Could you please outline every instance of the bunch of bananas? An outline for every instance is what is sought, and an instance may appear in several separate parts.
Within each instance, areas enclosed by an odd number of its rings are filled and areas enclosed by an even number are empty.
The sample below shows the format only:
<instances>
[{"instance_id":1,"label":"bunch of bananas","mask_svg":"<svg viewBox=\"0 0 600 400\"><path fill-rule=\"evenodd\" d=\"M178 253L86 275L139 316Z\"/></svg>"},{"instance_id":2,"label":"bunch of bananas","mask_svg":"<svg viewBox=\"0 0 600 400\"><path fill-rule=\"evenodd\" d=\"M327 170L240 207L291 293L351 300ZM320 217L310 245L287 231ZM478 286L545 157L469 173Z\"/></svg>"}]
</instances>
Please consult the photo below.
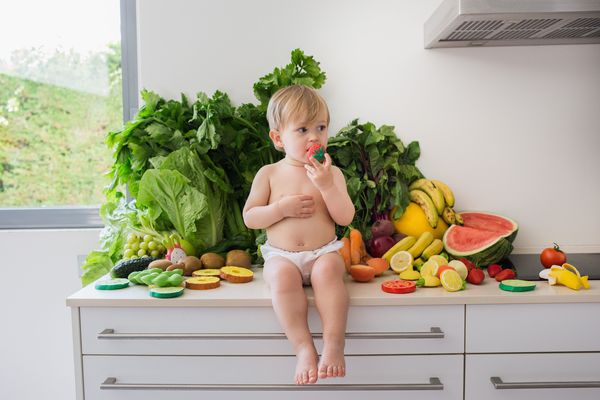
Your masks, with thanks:
<instances>
[{"instance_id":1,"label":"bunch of bananas","mask_svg":"<svg viewBox=\"0 0 600 400\"><path fill-rule=\"evenodd\" d=\"M460 214L456 213L453 208L455 200L452 190L444 183L438 180L422 178L417 180L410 184L409 188L410 192L410 200L420 206L425 213L427 220L432 228L436 228L440 217L448 224L455 224L462 225L463 222Z\"/></svg>"}]
</instances>

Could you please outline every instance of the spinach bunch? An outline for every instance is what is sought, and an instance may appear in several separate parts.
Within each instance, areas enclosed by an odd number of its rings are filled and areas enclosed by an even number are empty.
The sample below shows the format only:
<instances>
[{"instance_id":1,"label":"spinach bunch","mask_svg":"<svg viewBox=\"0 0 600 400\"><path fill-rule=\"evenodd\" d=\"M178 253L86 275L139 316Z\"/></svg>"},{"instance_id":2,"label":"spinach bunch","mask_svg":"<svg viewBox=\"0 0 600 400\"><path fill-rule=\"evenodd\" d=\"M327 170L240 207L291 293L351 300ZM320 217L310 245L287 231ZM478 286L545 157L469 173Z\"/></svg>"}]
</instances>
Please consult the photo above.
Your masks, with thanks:
<instances>
[{"instance_id":1,"label":"spinach bunch","mask_svg":"<svg viewBox=\"0 0 600 400\"><path fill-rule=\"evenodd\" d=\"M406 148L394 131L394 127L385 125L378 128L370 121L360 125L357 118L338 132L336 136L330 139L328 143L328 150L334 163L342 170L346 179L349 194L354 204L356 212L352 225L366 235L370 233L370 225L377 219L387 219L391 209L396 208L394 219L399 218L410 201L408 186L411 182L423 176L414 164L420 155L419 143L413 141Z\"/></svg>"}]
</instances>

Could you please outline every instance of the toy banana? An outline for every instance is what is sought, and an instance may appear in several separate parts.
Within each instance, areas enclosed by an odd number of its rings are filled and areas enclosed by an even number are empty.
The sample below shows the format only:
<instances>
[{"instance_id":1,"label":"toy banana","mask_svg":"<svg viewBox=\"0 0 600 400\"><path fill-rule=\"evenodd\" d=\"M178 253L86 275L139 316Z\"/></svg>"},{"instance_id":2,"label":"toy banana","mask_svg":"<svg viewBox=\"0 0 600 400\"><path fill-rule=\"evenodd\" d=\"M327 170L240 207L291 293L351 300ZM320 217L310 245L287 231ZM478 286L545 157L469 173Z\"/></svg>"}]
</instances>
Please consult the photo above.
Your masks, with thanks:
<instances>
[{"instance_id":1,"label":"toy banana","mask_svg":"<svg viewBox=\"0 0 600 400\"><path fill-rule=\"evenodd\" d=\"M561 266L555 265L552 266L548 275L548 280L550 285L554 285L558 284L566 286L574 290L578 290L582 287L585 289L589 289L588 276L581 276L578 270L571 264L566 263Z\"/></svg>"}]
</instances>

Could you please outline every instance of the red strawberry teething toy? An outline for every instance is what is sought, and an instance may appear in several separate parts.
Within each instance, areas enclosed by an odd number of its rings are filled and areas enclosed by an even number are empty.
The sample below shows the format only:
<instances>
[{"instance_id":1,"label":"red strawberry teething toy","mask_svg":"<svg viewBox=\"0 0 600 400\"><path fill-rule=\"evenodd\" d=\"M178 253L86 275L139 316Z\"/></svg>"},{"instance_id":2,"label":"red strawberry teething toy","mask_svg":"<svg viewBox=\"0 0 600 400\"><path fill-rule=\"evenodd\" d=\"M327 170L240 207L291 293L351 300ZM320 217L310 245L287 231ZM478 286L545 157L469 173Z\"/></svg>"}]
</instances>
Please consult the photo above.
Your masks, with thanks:
<instances>
[{"instance_id":1,"label":"red strawberry teething toy","mask_svg":"<svg viewBox=\"0 0 600 400\"><path fill-rule=\"evenodd\" d=\"M308 149L307 156L308 160L312 157L314 157L318 162L322 162L323 161L325 152L323 147L319 144L314 144Z\"/></svg>"}]
</instances>

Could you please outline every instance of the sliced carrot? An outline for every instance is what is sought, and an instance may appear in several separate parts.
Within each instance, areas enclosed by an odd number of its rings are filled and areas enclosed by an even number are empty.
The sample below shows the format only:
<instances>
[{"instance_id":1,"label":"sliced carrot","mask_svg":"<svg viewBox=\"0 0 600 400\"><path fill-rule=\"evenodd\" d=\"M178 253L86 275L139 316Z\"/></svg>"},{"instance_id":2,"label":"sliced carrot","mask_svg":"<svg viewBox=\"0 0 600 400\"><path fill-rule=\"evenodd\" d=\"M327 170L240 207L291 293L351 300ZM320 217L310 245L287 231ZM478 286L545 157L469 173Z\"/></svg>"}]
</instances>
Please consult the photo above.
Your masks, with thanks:
<instances>
[{"instance_id":1,"label":"sliced carrot","mask_svg":"<svg viewBox=\"0 0 600 400\"><path fill-rule=\"evenodd\" d=\"M350 268L352 264L351 262L351 258L350 239L344 236L341 240L344 245L340 250L340 254L342 255L345 265L346 270L349 274L350 272Z\"/></svg>"}]
</instances>

